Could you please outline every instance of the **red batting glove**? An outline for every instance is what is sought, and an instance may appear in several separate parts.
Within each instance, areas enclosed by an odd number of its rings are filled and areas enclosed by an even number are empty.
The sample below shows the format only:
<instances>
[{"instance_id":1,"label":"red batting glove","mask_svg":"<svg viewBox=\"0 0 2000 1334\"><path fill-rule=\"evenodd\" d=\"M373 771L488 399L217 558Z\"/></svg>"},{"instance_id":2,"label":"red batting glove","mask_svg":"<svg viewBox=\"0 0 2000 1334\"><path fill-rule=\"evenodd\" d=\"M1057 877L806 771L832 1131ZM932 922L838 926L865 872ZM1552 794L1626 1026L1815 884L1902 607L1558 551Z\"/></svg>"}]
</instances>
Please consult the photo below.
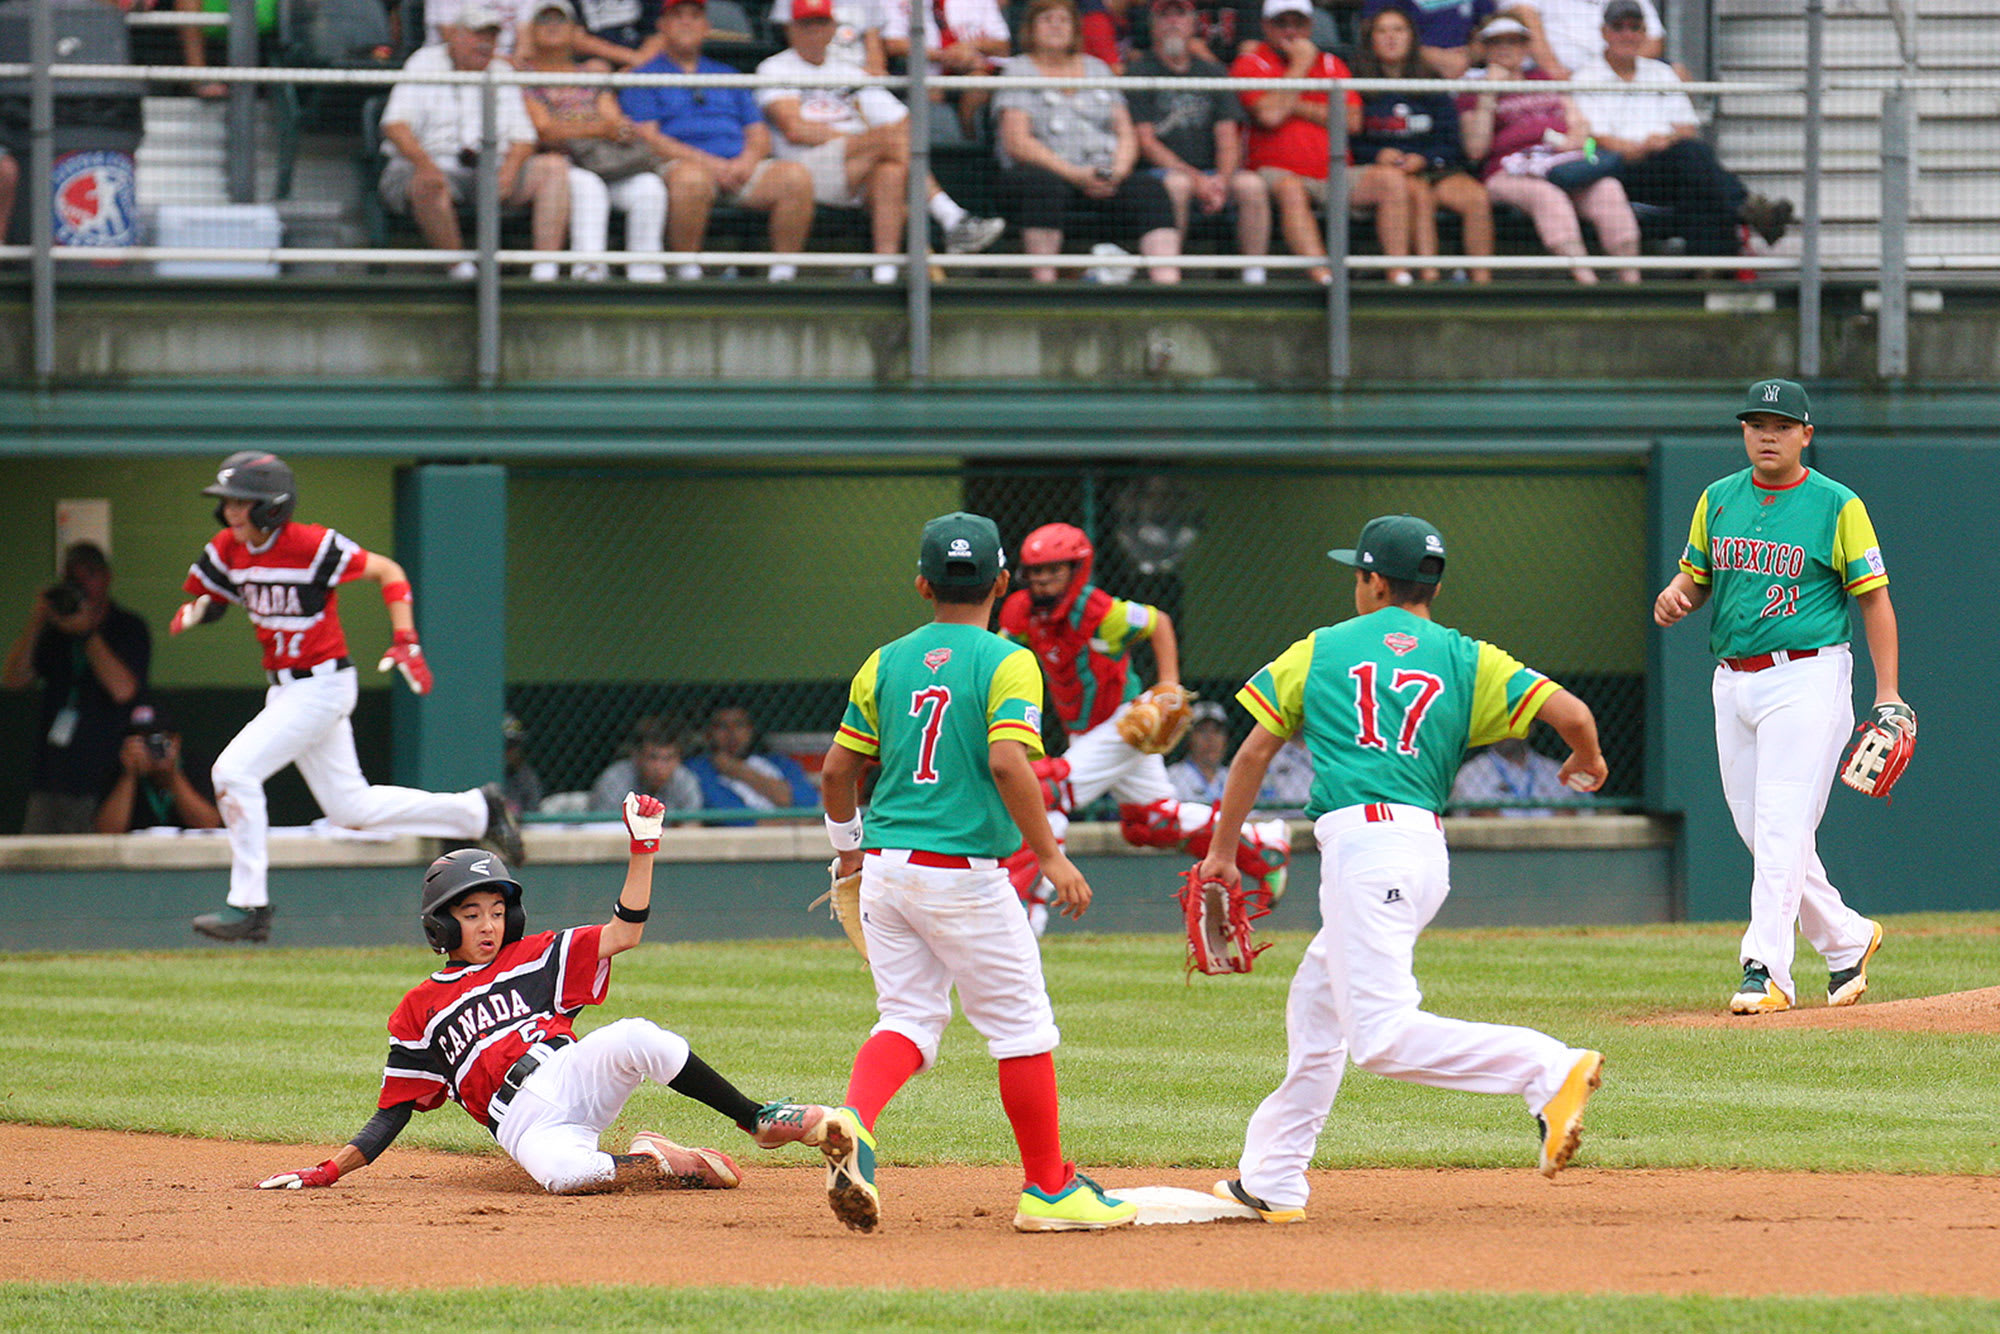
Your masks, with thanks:
<instances>
[{"instance_id":1,"label":"red batting glove","mask_svg":"<svg viewBox=\"0 0 2000 1334\"><path fill-rule=\"evenodd\" d=\"M630 852L635 855L657 853L665 811L664 804L650 795L629 793L624 802L624 820L631 837Z\"/></svg>"},{"instance_id":2,"label":"red batting glove","mask_svg":"<svg viewBox=\"0 0 2000 1334\"><path fill-rule=\"evenodd\" d=\"M399 671L412 691L419 695L428 694L432 688L434 680L414 630L399 630L394 633L392 644L378 664L378 672L388 672L392 666Z\"/></svg>"},{"instance_id":3,"label":"red batting glove","mask_svg":"<svg viewBox=\"0 0 2000 1334\"><path fill-rule=\"evenodd\" d=\"M209 612L214 600L204 593L178 607L170 620L169 629L170 635L177 635L212 618Z\"/></svg>"},{"instance_id":4,"label":"red batting glove","mask_svg":"<svg viewBox=\"0 0 2000 1334\"><path fill-rule=\"evenodd\" d=\"M258 1183L258 1189L298 1189L310 1187L324 1187L334 1185L341 1176L341 1170L333 1159L328 1159L316 1167L272 1176Z\"/></svg>"}]
</instances>

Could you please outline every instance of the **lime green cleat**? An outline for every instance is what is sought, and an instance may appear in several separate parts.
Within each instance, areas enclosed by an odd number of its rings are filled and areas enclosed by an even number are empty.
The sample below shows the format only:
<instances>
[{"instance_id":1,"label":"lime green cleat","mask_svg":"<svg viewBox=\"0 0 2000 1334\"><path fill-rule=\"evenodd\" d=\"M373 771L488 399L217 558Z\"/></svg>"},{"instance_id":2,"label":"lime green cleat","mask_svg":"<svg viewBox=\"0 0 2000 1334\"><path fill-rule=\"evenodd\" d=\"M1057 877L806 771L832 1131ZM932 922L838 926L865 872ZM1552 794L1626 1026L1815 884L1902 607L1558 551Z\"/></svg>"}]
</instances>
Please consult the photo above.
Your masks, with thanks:
<instances>
[{"instance_id":1,"label":"lime green cleat","mask_svg":"<svg viewBox=\"0 0 2000 1334\"><path fill-rule=\"evenodd\" d=\"M855 1110L844 1106L827 1114L819 1124L819 1146L827 1161L827 1192L834 1215L850 1229L863 1232L873 1231L880 1221L879 1195L874 1183L876 1142Z\"/></svg>"},{"instance_id":2,"label":"lime green cleat","mask_svg":"<svg viewBox=\"0 0 2000 1334\"><path fill-rule=\"evenodd\" d=\"M1014 1221L1015 1230L1025 1232L1083 1230L1102 1230L1134 1223L1137 1215L1137 1206L1105 1195L1096 1182L1077 1172L1066 1187L1052 1196L1031 1185L1026 1186L1021 1194Z\"/></svg>"}]
</instances>

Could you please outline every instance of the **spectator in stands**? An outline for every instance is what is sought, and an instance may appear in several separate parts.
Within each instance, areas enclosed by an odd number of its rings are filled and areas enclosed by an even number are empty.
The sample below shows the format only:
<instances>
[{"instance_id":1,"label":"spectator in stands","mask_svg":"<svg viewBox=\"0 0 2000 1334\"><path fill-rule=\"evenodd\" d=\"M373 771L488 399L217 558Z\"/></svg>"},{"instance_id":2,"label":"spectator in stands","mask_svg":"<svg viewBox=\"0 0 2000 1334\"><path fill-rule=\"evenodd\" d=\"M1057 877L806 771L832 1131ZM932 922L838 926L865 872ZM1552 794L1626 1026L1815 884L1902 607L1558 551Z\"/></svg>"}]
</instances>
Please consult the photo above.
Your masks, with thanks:
<instances>
[{"instance_id":1,"label":"spectator in stands","mask_svg":"<svg viewBox=\"0 0 2000 1334\"><path fill-rule=\"evenodd\" d=\"M1505 9L1530 29L1529 54L1536 66L1554 79L1582 79L1580 71L1599 60L1606 49L1602 29L1607 20L1605 0L1515 0ZM1632 7L1644 28L1633 44L1633 55L1656 60L1664 57L1664 26L1652 0L1632 0Z\"/></svg>"},{"instance_id":2,"label":"spectator in stands","mask_svg":"<svg viewBox=\"0 0 2000 1334\"><path fill-rule=\"evenodd\" d=\"M1484 807L1467 813L1479 816L1528 817L1550 817L1558 812L1546 807L1529 807L1518 803L1546 801L1567 802L1577 796L1561 783L1559 763L1532 750L1524 739L1506 738L1466 761L1458 772L1449 800L1452 805L1489 802L1517 803L1503 807Z\"/></svg>"},{"instance_id":3,"label":"spectator in stands","mask_svg":"<svg viewBox=\"0 0 2000 1334\"><path fill-rule=\"evenodd\" d=\"M514 52L529 19L534 0L424 0L423 9L427 44L443 42L453 26L466 26L471 20L467 18L468 11L478 11L481 23L489 15L498 23L499 31L496 38L496 50L504 56Z\"/></svg>"},{"instance_id":4,"label":"spectator in stands","mask_svg":"<svg viewBox=\"0 0 2000 1334\"><path fill-rule=\"evenodd\" d=\"M661 52L659 28L660 0L577 0L577 19L580 29L572 44L575 53L589 69L624 70L651 60Z\"/></svg>"},{"instance_id":5,"label":"spectator in stands","mask_svg":"<svg viewBox=\"0 0 2000 1334\"><path fill-rule=\"evenodd\" d=\"M497 91L498 138L504 155L498 164L481 164L482 125L480 88L408 81L396 83L383 110L381 128L387 160L378 188L386 209L411 216L434 249L460 250L462 237L457 208L469 202L479 169L497 170L501 203L532 208L532 248L553 251L562 249L570 208L568 158L556 153L536 153L536 134L518 87L502 86ZM501 18L481 0L470 0L447 30L443 45L420 48L405 64L406 72L479 71L494 63ZM554 261L534 263L529 276L538 281L554 280L559 272ZM476 276L476 266L469 259L452 265L451 276L468 280Z\"/></svg>"},{"instance_id":6,"label":"spectator in stands","mask_svg":"<svg viewBox=\"0 0 2000 1334\"><path fill-rule=\"evenodd\" d=\"M119 754L120 772L96 812L94 830L101 834L118 834L145 828L213 829L222 827L206 764L184 765L182 737L156 705L141 702L132 707Z\"/></svg>"},{"instance_id":7,"label":"spectator in stands","mask_svg":"<svg viewBox=\"0 0 2000 1334\"><path fill-rule=\"evenodd\" d=\"M1597 145L1570 95L1552 93L1476 93L1459 98L1465 149L1469 158L1484 162L1482 177L1492 199L1528 213L1545 248L1554 255L1586 255L1579 215L1589 218L1607 255L1638 255L1640 227L1615 173L1622 159ZM1485 65L1467 72L1466 79L1546 80L1542 71L1526 68L1528 35L1525 26L1511 16L1490 18L1477 35L1475 47ZM1598 281L1593 269L1580 267L1571 271L1576 282L1587 285ZM1636 268L1619 271L1621 281L1636 284L1641 278Z\"/></svg>"},{"instance_id":8,"label":"spectator in stands","mask_svg":"<svg viewBox=\"0 0 2000 1334\"><path fill-rule=\"evenodd\" d=\"M209 30L206 26L190 25L178 29L182 52L183 64L190 68L206 68L208 64L206 48ZM195 96L205 99L218 99L228 96L228 85L220 82L207 82L190 85L189 89ZM172 8L179 13L197 14L208 12L210 7L202 0L173 0Z\"/></svg>"},{"instance_id":9,"label":"spectator in stands","mask_svg":"<svg viewBox=\"0 0 2000 1334\"><path fill-rule=\"evenodd\" d=\"M1751 193L1717 158L1712 148L1702 139L1696 111L1669 65L1639 54L1649 39L1641 0L1612 0L1604 7L1604 56L1576 71L1578 81L1622 82L1659 89L1644 93L1581 93L1575 98L1599 145L1622 158L1616 174L1631 201L1664 209L1670 233L1684 238L1690 255L1736 255L1742 251L1741 224L1751 227L1768 243L1776 243L1791 225L1792 203Z\"/></svg>"},{"instance_id":10,"label":"spectator in stands","mask_svg":"<svg viewBox=\"0 0 2000 1334\"><path fill-rule=\"evenodd\" d=\"M811 173L815 203L829 207L868 209L875 255L902 254L907 220L907 184L910 150L906 107L885 88L767 86L756 89L756 100L772 129L774 157L804 165ZM824 77L862 78L865 70L828 54L836 26L833 0L793 0L787 32L789 48L759 63L757 74L804 81ZM947 251L970 254L988 248L1004 231L1004 220L972 216L931 178L927 182L928 211L943 229ZM876 263L871 274L877 283L893 283L899 274L896 264Z\"/></svg>"},{"instance_id":11,"label":"spectator in stands","mask_svg":"<svg viewBox=\"0 0 2000 1334\"><path fill-rule=\"evenodd\" d=\"M1302 810L1309 799L1314 777L1312 763L1301 732L1293 735L1272 759L1257 801L1259 808L1274 810Z\"/></svg>"},{"instance_id":12,"label":"spectator in stands","mask_svg":"<svg viewBox=\"0 0 2000 1334\"><path fill-rule=\"evenodd\" d=\"M525 747L530 733L518 717L509 713L504 715L502 723L503 765L502 795L515 811L534 811L539 809L545 796L544 782L526 754Z\"/></svg>"},{"instance_id":13,"label":"spectator in stands","mask_svg":"<svg viewBox=\"0 0 2000 1334\"><path fill-rule=\"evenodd\" d=\"M1247 256L1268 255L1271 226L1269 188L1262 176L1243 168L1243 128L1247 118L1240 102L1226 91L1162 91L1135 91L1130 102L1142 157L1167 188L1184 250L1193 205L1198 204L1203 215L1217 217L1233 207L1239 252ZM1192 50L1195 22L1193 0L1153 0L1151 10L1152 49L1132 63L1128 72L1135 76L1224 78L1228 72L1218 63L1196 57ZM1242 280L1254 284L1266 281L1262 265L1245 267Z\"/></svg>"},{"instance_id":14,"label":"spectator in stands","mask_svg":"<svg viewBox=\"0 0 2000 1334\"><path fill-rule=\"evenodd\" d=\"M0 686L19 690L40 679L43 685L23 832L30 834L72 834L92 831L100 798L115 776L130 706L145 688L150 664L150 634L143 619L110 599L112 571L100 547L80 541L65 550L61 582L36 594L26 623L0 666Z\"/></svg>"},{"instance_id":15,"label":"spectator in stands","mask_svg":"<svg viewBox=\"0 0 2000 1334\"><path fill-rule=\"evenodd\" d=\"M1219 806L1228 773L1226 758L1228 739L1227 715L1222 705L1210 701L1197 701L1192 708L1193 719L1187 738L1185 755L1180 761L1168 767L1167 772L1178 800Z\"/></svg>"},{"instance_id":16,"label":"spectator in stands","mask_svg":"<svg viewBox=\"0 0 2000 1334\"><path fill-rule=\"evenodd\" d=\"M1139 142L1123 95L1114 89L1009 90L994 99L999 118L1000 191L1005 213L1022 231L1023 248L1033 255L1059 255L1065 231L1087 217L1128 240L1136 236L1139 253L1162 261L1180 255L1180 237L1165 186L1151 172L1136 172ZM1061 77L1109 77L1106 63L1081 52L1077 10L1072 0L1031 0L1024 20L1023 53L1007 61L1001 71L1007 75ZM1178 283L1179 267L1157 262L1148 269L1154 283ZM1055 266L1034 268L1035 281L1055 282Z\"/></svg>"},{"instance_id":17,"label":"spectator in stands","mask_svg":"<svg viewBox=\"0 0 2000 1334\"><path fill-rule=\"evenodd\" d=\"M670 197L668 223L671 250L699 251L716 201L768 214L771 250L788 254L803 251L811 227L814 208L812 175L802 163L773 160L770 134L749 88L634 87L625 89L620 98L625 113L638 127L640 137L668 162L665 177ZM633 72L735 74L731 67L700 54L709 29L705 0L673 0L661 13L662 53ZM768 280L781 283L796 278L796 266L782 261L769 267ZM683 281L702 277L699 265L685 262L676 272Z\"/></svg>"},{"instance_id":18,"label":"spectator in stands","mask_svg":"<svg viewBox=\"0 0 2000 1334\"><path fill-rule=\"evenodd\" d=\"M700 810L704 804L702 785L684 762L679 739L671 729L654 719L643 719L634 727L625 756L616 760L601 773L593 785L589 809L600 812L618 812L628 791L653 795L670 812Z\"/></svg>"},{"instance_id":19,"label":"spectator in stands","mask_svg":"<svg viewBox=\"0 0 2000 1334\"><path fill-rule=\"evenodd\" d=\"M1082 51L1101 60L1115 73L1124 73L1132 35L1132 26L1128 17L1134 0L1078 0Z\"/></svg>"},{"instance_id":20,"label":"spectator in stands","mask_svg":"<svg viewBox=\"0 0 2000 1334\"><path fill-rule=\"evenodd\" d=\"M872 75L887 75L887 53L882 31L883 17L881 0L832 0L833 35L827 49L829 58L857 66ZM773 0L767 19L774 30L784 32L789 44L789 27L793 14L793 0Z\"/></svg>"},{"instance_id":21,"label":"spectator in stands","mask_svg":"<svg viewBox=\"0 0 2000 1334\"><path fill-rule=\"evenodd\" d=\"M741 810L764 811L787 807L810 807L818 805L818 793L812 779L793 756L759 752L755 725L748 710L738 705L724 704L712 708L705 732L706 748L687 763L699 783L702 808L709 810Z\"/></svg>"},{"instance_id":22,"label":"spectator in stands","mask_svg":"<svg viewBox=\"0 0 2000 1334\"><path fill-rule=\"evenodd\" d=\"M8 235L20 174L19 163L4 147L0 147L0 239Z\"/></svg>"},{"instance_id":23,"label":"spectator in stands","mask_svg":"<svg viewBox=\"0 0 2000 1334\"><path fill-rule=\"evenodd\" d=\"M1461 139L1456 101L1450 94L1400 91L1365 94L1361 129L1351 145L1357 160L1384 166L1402 174L1409 200L1413 249L1420 256L1438 255L1437 208L1447 208L1460 216L1464 251L1469 257L1490 256L1495 245L1490 200L1484 185L1471 174ZM1387 79L1435 79L1441 77L1416 51L1416 26L1406 0L1398 0L1364 21L1355 69L1360 77ZM1473 268L1470 275L1475 283L1491 282L1490 270ZM1440 272L1427 266L1419 275L1425 281L1436 281Z\"/></svg>"},{"instance_id":24,"label":"spectator in stands","mask_svg":"<svg viewBox=\"0 0 2000 1334\"><path fill-rule=\"evenodd\" d=\"M1239 95L1251 117L1246 144L1246 165L1267 181L1287 246L1296 256L1325 256L1324 238L1314 208L1327 206L1330 141L1328 95L1319 92L1253 91ZM1230 68L1231 76L1242 78L1347 78L1351 73L1344 61L1313 44L1310 0L1263 0L1263 41L1246 43ZM1367 162L1348 174L1349 206L1356 211L1374 210L1377 236L1385 256L1406 256L1410 249L1410 201L1400 171ZM1350 137L1360 129L1363 103L1359 93L1348 92L1343 112ZM1412 280L1407 268L1390 269L1389 280L1402 286ZM1332 272L1322 267L1311 270L1312 279L1329 284Z\"/></svg>"},{"instance_id":25,"label":"spectator in stands","mask_svg":"<svg viewBox=\"0 0 2000 1334\"><path fill-rule=\"evenodd\" d=\"M930 74L979 75L993 73L1012 48L1013 37L998 0L917 0L926 6L924 38ZM882 37L887 56L906 61L909 53L911 0L882 0ZM961 131L968 140L982 139L980 119L992 95L985 90L965 90L954 95ZM948 95L941 91L932 94L934 101L944 101Z\"/></svg>"},{"instance_id":26,"label":"spectator in stands","mask_svg":"<svg viewBox=\"0 0 2000 1334\"><path fill-rule=\"evenodd\" d=\"M1505 4L1500 0L1410 0L1411 16L1415 22L1419 55L1444 78L1461 77L1473 65L1472 37L1480 24L1501 9L1510 7L1512 0ZM1362 13L1365 19L1399 2L1395 0L1367 0Z\"/></svg>"},{"instance_id":27,"label":"spectator in stands","mask_svg":"<svg viewBox=\"0 0 2000 1334\"><path fill-rule=\"evenodd\" d=\"M1195 35L1189 44L1196 58L1226 65L1233 61L1243 48L1256 40L1262 29L1262 0L1197 0L1195 7ZM1150 32L1135 33L1135 41L1150 46Z\"/></svg>"},{"instance_id":28,"label":"spectator in stands","mask_svg":"<svg viewBox=\"0 0 2000 1334\"><path fill-rule=\"evenodd\" d=\"M569 172L571 249L584 252L607 251L609 216L614 207L626 215L626 250L641 254L658 254L663 250L668 201L666 185L659 173L661 159L641 140L611 89L572 84L523 87L524 102L543 149L565 154L572 164ZM523 69L568 74L584 72L573 46L580 32L569 0L537 0L515 60ZM627 276L637 282L663 282L667 273L659 262L633 260L627 263ZM608 263L579 261L571 272L586 281L602 281L610 275Z\"/></svg>"}]
</instances>

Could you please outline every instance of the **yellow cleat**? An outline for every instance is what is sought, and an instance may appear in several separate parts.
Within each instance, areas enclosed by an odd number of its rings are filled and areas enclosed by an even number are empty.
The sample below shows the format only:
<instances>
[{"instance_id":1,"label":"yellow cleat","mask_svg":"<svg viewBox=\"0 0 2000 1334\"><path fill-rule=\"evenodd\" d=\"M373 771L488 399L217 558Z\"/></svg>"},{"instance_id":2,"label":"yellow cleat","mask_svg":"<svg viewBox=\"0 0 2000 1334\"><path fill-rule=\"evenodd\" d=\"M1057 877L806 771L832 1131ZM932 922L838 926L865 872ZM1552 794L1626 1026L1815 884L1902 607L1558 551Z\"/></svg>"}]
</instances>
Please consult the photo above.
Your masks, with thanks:
<instances>
[{"instance_id":1,"label":"yellow cleat","mask_svg":"<svg viewBox=\"0 0 2000 1334\"><path fill-rule=\"evenodd\" d=\"M1014 1221L1015 1230L1025 1232L1100 1230L1131 1224L1136 1220L1137 1206L1105 1195L1095 1181L1078 1172L1064 1189L1050 1196L1031 1184L1021 1194Z\"/></svg>"},{"instance_id":2,"label":"yellow cleat","mask_svg":"<svg viewBox=\"0 0 2000 1334\"><path fill-rule=\"evenodd\" d=\"M1604 1057L1596 1051L1587 1051L1574 1065L1557 1093L1544 1108L1538 1119L1542 1132L1539 1169L1544 1176L1552 1178L1569 1163L1579 1146L1584 1108L1592 1093L1601 1086Z\"/></svg>"},{"instance_id":3,"label":"yellow cleat","mask_svg":"<svg viewBox=\"0 0 2000 1334\"><path fill-rule=\"evenodd\" d=\"M1282 1224L1303 1222L1306 1216L1304 1206L1286 1207L1273 1205L1244 1189L1240 1179L1227 1179L1215 1183L1210 1192L1219 1199L1243 1205L1255 1210L1265 1223Z\"/></svg>"},{"instance_id":4,"label":"yellow cleat","mask_svg":"<svg viewBox=\"0 0 2000 1334\"><path fill-rule=\"evenodd\" d=\"M1754 960L1746 962L1743 980L1730 1003L1730 1013L1740 1015L1753 1015L1779 1012L1792 1009L1792 1001L1771 978L1765 966Z\"/></svg>"}]
</instances>

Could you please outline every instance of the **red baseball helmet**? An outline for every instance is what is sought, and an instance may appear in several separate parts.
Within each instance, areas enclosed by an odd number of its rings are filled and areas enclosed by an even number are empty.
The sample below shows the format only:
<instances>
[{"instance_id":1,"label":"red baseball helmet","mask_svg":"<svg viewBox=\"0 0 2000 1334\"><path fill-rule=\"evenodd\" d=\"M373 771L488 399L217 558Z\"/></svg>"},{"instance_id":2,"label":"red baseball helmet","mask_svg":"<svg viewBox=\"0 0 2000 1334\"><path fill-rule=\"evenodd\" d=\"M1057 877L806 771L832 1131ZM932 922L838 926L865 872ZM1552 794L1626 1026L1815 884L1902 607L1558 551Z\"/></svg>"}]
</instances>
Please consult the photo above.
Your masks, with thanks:
<instances>
[{"instance_id":1,"label":"red baseball helmet","mask_svg":"<svg viewBox=\"0 0 2000 1334\"><path fill-rule=\"evenodd\" d=\"M1094 556L1094 549L1087 535L1080 529L1070 524L1054 523L1034 529L1022 542L1019 563L1021 567L1061 562L1074 562L1076 567L1072 581L1072 588L1087 582Z\"/></svg>"}]
</instances>

